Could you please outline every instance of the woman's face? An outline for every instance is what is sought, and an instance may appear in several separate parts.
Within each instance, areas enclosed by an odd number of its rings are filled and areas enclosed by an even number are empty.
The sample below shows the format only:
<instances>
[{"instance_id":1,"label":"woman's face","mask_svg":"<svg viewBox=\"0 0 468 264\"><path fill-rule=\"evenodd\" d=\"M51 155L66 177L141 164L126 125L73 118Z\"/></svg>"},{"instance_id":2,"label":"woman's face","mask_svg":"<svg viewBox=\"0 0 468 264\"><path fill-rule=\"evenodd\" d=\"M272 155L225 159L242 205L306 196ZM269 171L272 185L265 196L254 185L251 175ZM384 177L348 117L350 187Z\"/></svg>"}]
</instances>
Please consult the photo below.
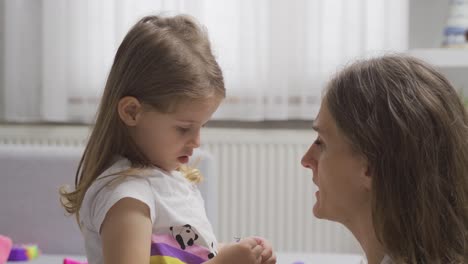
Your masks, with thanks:
<instances>
[{"instance_id":1,"label":"woman's face","mask_svg":"<svg viewBox=\"0 0 468 264\"><path fill-rule=\"evenodd\" d=\"M317 138L303 157L301 162L303 166L312 170L313 174L312 180L319 190L315 193L316 201L313 210L314 215L318 218L322 218L343 223L344 224L352 220L352 218L364 213L369 213L370 207L370 190L371 182L368 173L368 165L366 159L352 150L349 143L338 128L335 121L331 115L325 102L321 106L319 113L314 122L314 130L317 131Z\"/></svg>"}]
</instances>

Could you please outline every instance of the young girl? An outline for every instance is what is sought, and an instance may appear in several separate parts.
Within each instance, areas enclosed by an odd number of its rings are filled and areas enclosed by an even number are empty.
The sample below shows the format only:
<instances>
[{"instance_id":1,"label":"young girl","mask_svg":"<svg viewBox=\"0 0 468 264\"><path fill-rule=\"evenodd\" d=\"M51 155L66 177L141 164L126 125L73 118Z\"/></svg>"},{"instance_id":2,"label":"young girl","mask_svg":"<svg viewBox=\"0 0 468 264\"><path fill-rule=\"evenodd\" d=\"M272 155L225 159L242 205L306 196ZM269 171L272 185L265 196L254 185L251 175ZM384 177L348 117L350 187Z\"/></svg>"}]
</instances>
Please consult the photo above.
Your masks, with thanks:
<instances>
[{"instance_id":1,"label":"young girl","mask_svg":"<svg viewBox=\"0 0 468 264\"><path fill-rule=\"evenodd\" d=\"M275 257L268 242L260 238L248 238L219 248L210 224L206 216L202 197L190 172L180 170L181 165L186 164L193 152L200 144L200 130L218 107L225 94L222 72L212 54L207 35L190 17L180 15L173 17L148 16L142 19L129 31L118 50L106 84L96 122L81 160L75 181L75 190L70 192L61 191L67 212L76 215L84 237L86 251L89 263L156 263L275 263Z\"/></svg>"},{"instance_id":2,"label":"young girl","mask_svg":"<svg viewBox=\"0 0 468 264\"><path fill-rule=\"evenodd\" d=\"M457 93L444 76L422 61L410 57L393 55L354 63L335 76L328 85L318 116L314 121L314 127L318 134L318 138L303 157L302 164L313 171L313 181L320 190L316 193L317 201L313 210L315 216L342 223L354 234L364 250L369 264L411 263L451 264L468 263L468 114Z\"/></svg>"}]
</instances>

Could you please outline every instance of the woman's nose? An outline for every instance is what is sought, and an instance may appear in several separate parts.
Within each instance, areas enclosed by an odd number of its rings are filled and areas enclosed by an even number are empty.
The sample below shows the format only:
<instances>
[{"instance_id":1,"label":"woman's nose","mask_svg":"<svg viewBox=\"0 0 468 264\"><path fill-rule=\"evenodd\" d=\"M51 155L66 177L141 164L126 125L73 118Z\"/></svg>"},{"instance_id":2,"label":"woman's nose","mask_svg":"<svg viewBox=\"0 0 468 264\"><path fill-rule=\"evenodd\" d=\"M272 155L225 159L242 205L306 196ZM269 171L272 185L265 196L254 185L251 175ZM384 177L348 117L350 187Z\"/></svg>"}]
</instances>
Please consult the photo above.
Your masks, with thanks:
<instances>
[{"instance_id":1,"label":"woman's nose","mask_svg":"<svg viewBox=\"0 0 468 264\"><path fill-rule=\"evenodd\" d=\"M309 169L315 170L317 165L317 161L314 155L313 144L307 151L302 158L301 161L302 166L306 168L311 168Z\"/></svg>"}]
</instances>

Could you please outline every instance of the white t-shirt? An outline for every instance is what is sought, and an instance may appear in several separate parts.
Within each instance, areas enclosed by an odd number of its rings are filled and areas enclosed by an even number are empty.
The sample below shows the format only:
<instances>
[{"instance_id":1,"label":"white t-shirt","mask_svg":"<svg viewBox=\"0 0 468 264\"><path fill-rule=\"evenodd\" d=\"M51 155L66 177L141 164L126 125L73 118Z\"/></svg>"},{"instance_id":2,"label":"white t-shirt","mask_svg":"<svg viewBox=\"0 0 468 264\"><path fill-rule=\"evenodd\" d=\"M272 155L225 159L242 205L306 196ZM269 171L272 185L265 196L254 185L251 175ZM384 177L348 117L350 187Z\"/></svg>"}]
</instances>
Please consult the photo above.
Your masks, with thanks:
<instances>
[{"instance_id":1,"label":"white t-shirt","mask_svg":"<svg viewBox=\"0 0 468 264\"><path fill-rule=\"evenodd\" d=\"M143 171L139 171L137 176L133 170L125 175L112 175L130 169L130 162L126 159L122 158L101 174L86 192L80 211L80 221L84 238L86 252L89 264L103 264L103 256L100 232L101 226L109 209L120 200L127 197L136 199L146 204L150 211L150 215L153 226L152 230L151 259L155 258L168 261L172 258L183 260L188 260L193 263L201 263L217 254L217 242L206 214L203 199L197 186L188 181L182 174L177 171L167 173L155 167Z\"/></svg>"}]
</instances>

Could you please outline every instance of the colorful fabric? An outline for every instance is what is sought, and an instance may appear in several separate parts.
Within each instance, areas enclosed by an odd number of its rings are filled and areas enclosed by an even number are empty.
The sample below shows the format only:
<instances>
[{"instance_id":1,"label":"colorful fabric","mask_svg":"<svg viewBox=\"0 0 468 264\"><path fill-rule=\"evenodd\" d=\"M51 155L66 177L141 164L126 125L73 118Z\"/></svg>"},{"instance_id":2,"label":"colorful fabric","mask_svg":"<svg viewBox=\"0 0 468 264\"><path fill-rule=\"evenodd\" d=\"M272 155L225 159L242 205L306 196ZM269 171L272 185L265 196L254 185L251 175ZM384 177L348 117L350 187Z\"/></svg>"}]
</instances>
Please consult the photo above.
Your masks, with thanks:
<instances>
[{"instance_id":1,"label":"colorful fabric","mask_svg":"<svg viewBox=\"0 0 468 264\"><path fill-rule=\"evenodd\" d=\"M153 235L152 239L150 264L199 264L205 262L209 259L210 250L204 247L197 245L188 246L184 249L182 249L177 241L170 235Z\"/></svg>"}]
</instances>

